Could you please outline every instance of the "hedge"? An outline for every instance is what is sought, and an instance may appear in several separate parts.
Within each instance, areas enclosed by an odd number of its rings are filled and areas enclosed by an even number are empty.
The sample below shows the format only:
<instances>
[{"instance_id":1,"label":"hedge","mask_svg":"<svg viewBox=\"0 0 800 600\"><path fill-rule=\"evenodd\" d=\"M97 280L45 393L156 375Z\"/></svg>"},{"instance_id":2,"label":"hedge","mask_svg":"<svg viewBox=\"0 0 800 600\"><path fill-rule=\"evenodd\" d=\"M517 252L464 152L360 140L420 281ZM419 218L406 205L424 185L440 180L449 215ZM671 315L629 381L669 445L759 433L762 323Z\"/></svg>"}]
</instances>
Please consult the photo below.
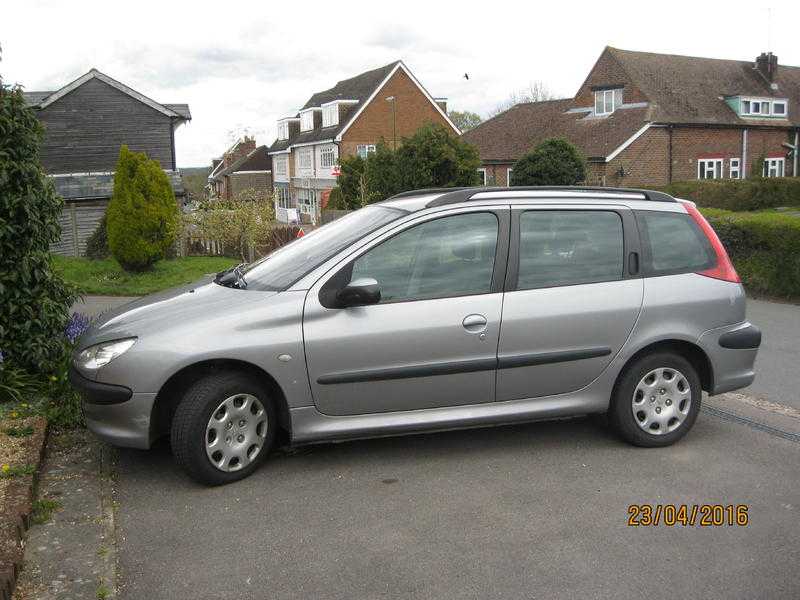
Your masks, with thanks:
<instances>
[{"instance_id":1,"label":"hedge","mask_svg":"<svg viewBox=\"0 0 800 600\"><path fill-rule=\"evenodd\" d=\"M725 246L744 285L750 293L793 299L800 299L800 217L776 213L738 213L717 209L703 209L703 213L716 231Z\"/></svg>"},{"instance_id":2,"label":"hedge","mask_svg":"<svg viewBox=\"0 0 800 600\"><path fill-rule=\"evenodd\" d=\"M757 177L740 180L704 180L680 182L673 183L659 189L677 197L692 200L702 207L717 208L735 211L752 211L779 207L800 206L800 177L770 178Z\"/></svg>"}]
</instances>

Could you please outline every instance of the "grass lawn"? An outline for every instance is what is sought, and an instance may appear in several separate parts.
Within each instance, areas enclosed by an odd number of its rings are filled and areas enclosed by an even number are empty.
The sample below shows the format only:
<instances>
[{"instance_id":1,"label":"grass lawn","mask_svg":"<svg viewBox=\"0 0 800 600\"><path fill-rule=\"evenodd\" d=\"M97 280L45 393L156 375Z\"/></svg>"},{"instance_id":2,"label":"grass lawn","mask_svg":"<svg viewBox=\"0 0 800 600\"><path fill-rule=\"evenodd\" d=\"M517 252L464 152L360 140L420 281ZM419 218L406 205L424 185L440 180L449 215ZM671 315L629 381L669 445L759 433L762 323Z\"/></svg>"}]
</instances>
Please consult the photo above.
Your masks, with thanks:
<instances>
[{"instance_id":1,"label":"grass lawn","mask_svg":"<svg viewBox=\"0 0 800 600\"><path fill-rule=\"evenodd\" d=\"M150 271L139 273L129 273L124 271L114 259L98 260L58 256L54 255L53 260L56 270L68 281L76 286L81 294L124 296L144 295L195 281L206 274L218 272L237 264L237 260L223 257L187 257L158 261Z\"/></svg>"}]
</instances>

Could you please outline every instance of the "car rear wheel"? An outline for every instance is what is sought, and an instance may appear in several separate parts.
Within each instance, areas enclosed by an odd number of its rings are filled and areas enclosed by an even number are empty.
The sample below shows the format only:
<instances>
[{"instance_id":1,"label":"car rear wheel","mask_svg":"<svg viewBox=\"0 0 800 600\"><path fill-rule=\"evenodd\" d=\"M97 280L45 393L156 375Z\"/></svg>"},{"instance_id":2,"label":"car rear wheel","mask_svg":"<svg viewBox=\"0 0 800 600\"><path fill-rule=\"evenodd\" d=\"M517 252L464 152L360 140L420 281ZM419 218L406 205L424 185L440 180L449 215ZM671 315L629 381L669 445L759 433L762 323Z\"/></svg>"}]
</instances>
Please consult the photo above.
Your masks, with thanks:
<instances>
[{"instance_id":1,"label":"car rear wheel","mask_svg":"<svg viewBox=\"0 0 800 600\"><path fill-rule=\"evenodd\" d=\"M176 411L171 425L171 445L178 464L194 479L204 484L220 485L241 479L251 474L265 458L274 442L277 423L274 406L257 380L246 374L235 372L224 372L210 375L196 382L187 390Z\"/></svg>"},{"instance_id":2,"label":"car rear wheel","mask_svg":"<svg viewBox=\"0 0 800 600\"><path fill-rule=\"evenodd\" d=\"M680 355L668 352L659 352L642 357L627 367L615 386L608 415L611 425L622 438L636 446L653 447L670 445L685 435L693 425L699 412L702 392L699 376L692 364Z\"/></svg>"}]
</instances>

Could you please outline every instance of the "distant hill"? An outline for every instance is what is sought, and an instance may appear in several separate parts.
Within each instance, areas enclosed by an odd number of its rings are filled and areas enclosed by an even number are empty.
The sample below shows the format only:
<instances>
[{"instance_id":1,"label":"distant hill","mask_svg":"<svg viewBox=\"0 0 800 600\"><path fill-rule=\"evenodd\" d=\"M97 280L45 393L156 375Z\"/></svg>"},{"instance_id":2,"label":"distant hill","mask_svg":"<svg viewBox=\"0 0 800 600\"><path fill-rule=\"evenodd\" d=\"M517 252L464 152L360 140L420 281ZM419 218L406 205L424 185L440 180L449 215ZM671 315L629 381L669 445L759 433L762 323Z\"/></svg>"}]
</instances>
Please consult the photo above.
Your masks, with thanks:
<instances>
[{"instance_id":1,"label":"distant hill","mask_svg":"<svg viewBox=\"0 0 800 600\"><path fill-rule=\"evenodd\" d=\"M194 200L199 200L203 198L205 194L204 189L207 183L207 178L211 171L211 166L201 167L179 168L181 174L184 186L190 196Z\"/></svg>"}]
</instances>

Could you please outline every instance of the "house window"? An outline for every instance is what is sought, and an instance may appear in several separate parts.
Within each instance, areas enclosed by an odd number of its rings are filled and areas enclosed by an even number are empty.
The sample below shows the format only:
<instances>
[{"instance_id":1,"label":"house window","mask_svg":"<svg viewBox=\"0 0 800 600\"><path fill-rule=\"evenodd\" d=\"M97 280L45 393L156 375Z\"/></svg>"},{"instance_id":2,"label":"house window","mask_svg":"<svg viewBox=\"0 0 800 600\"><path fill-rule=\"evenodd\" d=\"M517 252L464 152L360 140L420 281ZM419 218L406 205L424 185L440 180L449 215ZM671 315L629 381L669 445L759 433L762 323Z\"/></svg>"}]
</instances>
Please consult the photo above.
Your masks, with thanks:
<instances>
[{"instance_id":1,"label":"house window","mask_svg":"<svg viewBox=\"0 0 800 600\"><path fill-rule=\"evenodd\" d=\"M717 179L723 177L723 159L700 159L698 162L698 179Z\"/></svg>"},{"instance_id":2,"label":"house window","mask_svg":"<svg viewBox=\"0 0 800 600\"><path fill-rule=\"evenodd\" d=\"M375 153L376 147L374 144L358 144L357 147L357 153L362 159L366 159L369 153Z\"/></svg>"},{"instance_id":3,"label":"house window","mask_svg":"<svg viewBox=\"0 0 800 600\"><path fill-rule=\"evenodd\" d=\"M507 168L507 181L506 179L507 186L511 186L512 185L511 181L512 171L513 173L513 168Z\"/></svg>"},{"instance_id":4,"label":"house window","mask_svg":"<svg viewBox=\"0 0 800 600\"><path fill-rule=\"evenodd\" d=\"M289 189L286 187L275 187L275 193L277 201L279 207L286 208L292 208L290 198Z\"/></svg>"},{"instance_id":5,"label":"house window","mask_svg":"<svg viewBox=\"0 0 800 600\"><path fill-rule=\"evenodd\" d=\"M755 98L747 98L741 100L741 105L740 114L743 116L766 116L785 117L787 113L787 100L783 99L778 100Z\"/></svg>"},{"instance_id":6,"label":"house window","mask_svg":"<svg viewBox=\"0 0 800 600\"><path fill-rule=\"evenodd\" d=\"M336 160L334 148L332 145L322 147L320 154L320 166L323 168L329 168L334 166Z\"/></svg>"},{"instance_id":7,"label":"house window","mask_svg":"<svg viewBox=\"0 0 800 600\"><path fill-rule=\"evenodd\" d=\"M303 147L298 150L298 165L300 169L305 169L307 170L312 168L312 149L309 147Z\"/></svg>"},{"instance_id":8,"label":"house window","mask_svg":"<svg viewBox=\"0 0 800 600\"><path fill-rule=\"evenodd\" d=\"M595 115L605 115L613 113L622 103L622 88L615 89L599 90L595 91Z\"/></svg>"},{"instance_id":9,"label":"house window","mask_svg":"<svg viewBox=\"0 0 800 600\"><path fill-rule=\"evenodd\" d=\"M309 189L298 189L298 204L301 213L308 214L312 214L316 213L316 191Z\"/></svg>"},{"instance_id":10,"label":"house window","mask_svg":"<svg viewBox=\"0 0 800 600\"><path fill-rule=\"evenodd\" d=\"M288 122L284 121L278 123L278 140L287 140L289 136L289 131Z\"/></svg>"},{"instance_id":11,"label":"house window","mask_svg":"<svg viewBox=\"0 0 800 600\"><path fill-rule=\"evenodd\" d=\"M732 179L740 179L741 175L740 158L731 158L729 162L729 177Z\"/></svg>"},{"instance_id":12,"label":"house window","mask_svg":"<svg viewBox=\"0 0 800 600\"><path fill-rule=\"evenodd\" d=\"M486 185L487 178L486 173L486 169L484 168L479 168L477 170L479 177L479 185L484 186Z\"/></svg>"},{"instance_id":13,"label":"house window","mask_svg":"<svg viewBox=\"0 0 800 600\"><path fill-rule=\"evenodd\" d=\"M276 177L281 177L285 178L287 175L287 158L284 154L280 156L275 156L274 161L274 168Z\"/></svg>"},{"instance_id":14,"label":"house window","mask_svg":"<svg viewBox=\"0 0 800 600\"><path fill-rule=\"evenodd\" d=\"M304 132L313 130L314 126L314 117L313 110L308 110L300 113L300 129Z\"/></svg>"},{"instance_id":15,"label":"house window","mask_svg":"<svg viewBox=\"0 0 800 600\"><path fill-rule=\"evenodd\" d=\"M328 127L333 126L338 124L338 119L339 113L338 108L338 104L334 103L334 104L327 105L322 107L322 127Z\"/></svg>"},{"instance_id":16,"label":"house window","mask_svg":"<svg viewBox=\"0 0 800 600\"><path fill-rule=\"evenodd\" d=\"M769 158L764 161L764 166L763 173L764 177L784 177L785 162L785 158Z\"/></svg>"}]
</instances>

